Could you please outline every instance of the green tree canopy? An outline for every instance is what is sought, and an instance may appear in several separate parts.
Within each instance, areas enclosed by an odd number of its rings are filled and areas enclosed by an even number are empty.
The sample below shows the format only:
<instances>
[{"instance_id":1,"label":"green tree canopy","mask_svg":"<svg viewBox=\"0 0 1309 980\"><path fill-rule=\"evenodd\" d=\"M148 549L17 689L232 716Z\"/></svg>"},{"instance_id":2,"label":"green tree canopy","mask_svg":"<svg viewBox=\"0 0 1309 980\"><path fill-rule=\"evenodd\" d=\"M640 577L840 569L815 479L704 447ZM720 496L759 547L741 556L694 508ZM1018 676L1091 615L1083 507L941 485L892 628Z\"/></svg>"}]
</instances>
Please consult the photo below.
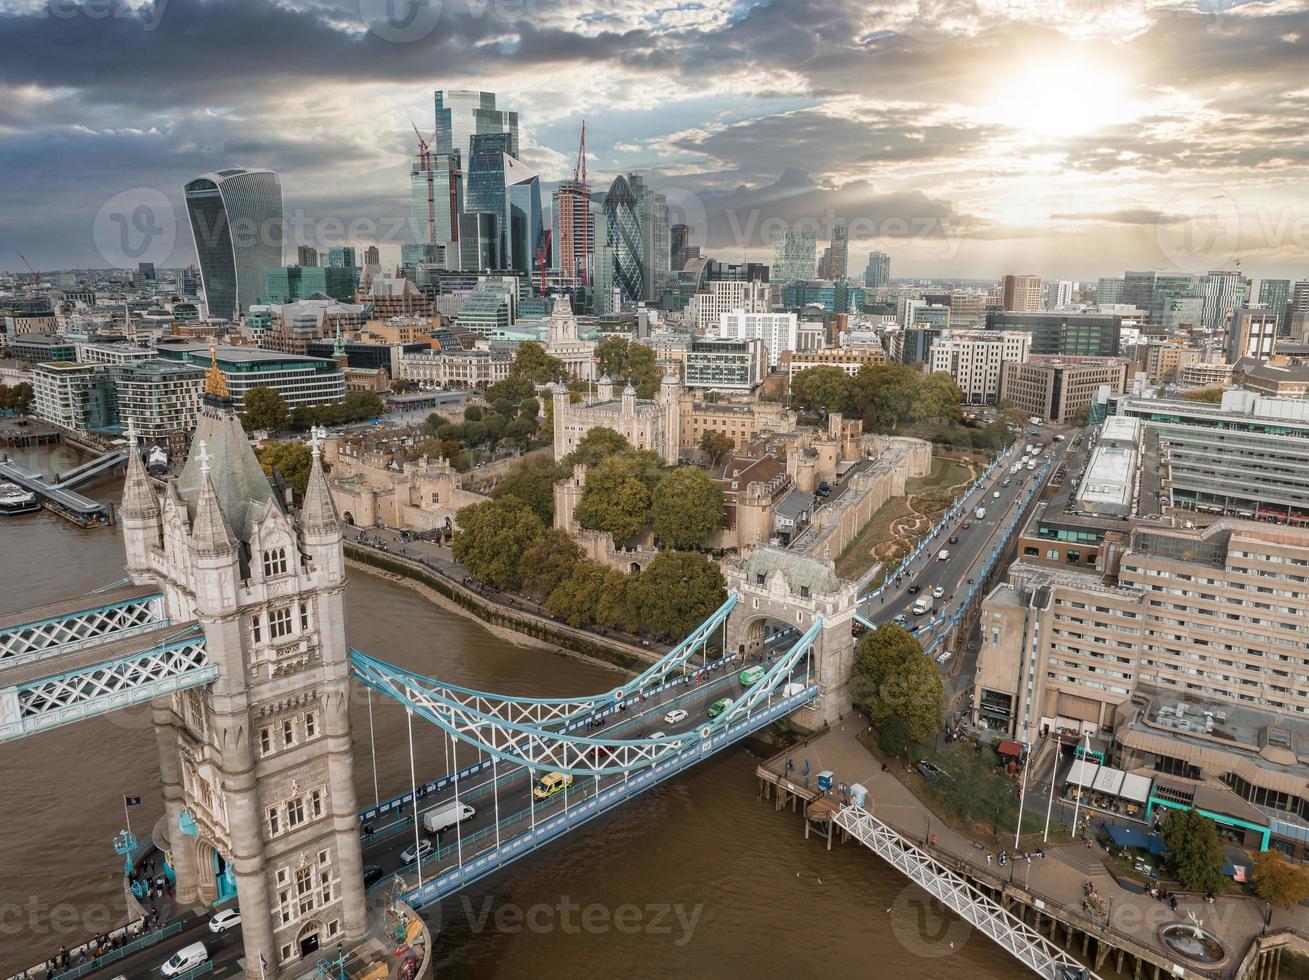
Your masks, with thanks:
<instances>
[{"instance_id":1,"label":"green tree canopy","mask_svg":"<svg viewBox=\"0 0 1309 980\"><path fill-rule=\"evenodd\" d=\"M493 401L493 407L496 413L502 416L507 420L514 418L517 412L516 404L513 400L506 398L498 398Z\"/></svg>"},{"instance_id":2,"label":"green tree canopy","mask_svg":"<svg viewBox=\"0 0 1309 980\"><path fill-rule=\"evenodd\" d=\"M13 386L0 385L0 409L10 410L20 414L27 414L34 399L34 390L32 384L28 382L22 382Z\"/></svg>"},{"instance_id":3,"label":"green tree canopy","mask_svg":"<svg viewBox=\"0 0 1309 980\"><path fill-rule=\"evenodd\" d=\"M921 373L909 365L891 364L865 364L859 371L854 380L852 400L854 409L870 431L884 432L893 431L903 421L907 421L908 409Z\"/></svg>"},{"instance_id":4,"label":"green tree canopy","mask_svg":"<svg viewBox=\"0 0 1309 980\"><path fill-rule=\"evenodd\" d=\"M602 339L597 345L595 353L598 360L600 373L606 374L615 382L627 381L633 385L639 398L650 399L657 393L662 377L654 350L648 346L617 335L612 335Z\"/></svg>"},{"instance_id":5,"label":"green tree canopy","mask_svg":"<svg viewBox=\"0 0 1309 980\"><path fill-rule=\"evenodd\" d=\"M1290 863L1280 850L1272 849L1256 854L1253 865L1254 885L1257 894L1266 901L1288 909L1292 908L1309 898L1309 872L1303 866Z\"/></svg>"},{"instance_id":6,"label":"green tree canopy","mask_svg":"<svg viewBox=\"0 0 1309 980\"><path fill-rule=\"evenodd\" d=\"M254 450L264 472L271 477L275 469L280 473L283 480L292 490L295 504L299 506L302 502L312 468L312 450L308 445L296 439L282 442L271 442Z\"/></svg>"},{"instance_id":7,"label":"green tree canopy","mask_svg":"<svg viewBox=\"0 0 1309 980\"><path fill-rule=\"evenodd\" d=\"M958 422L962 416L961 402L962 393L950 375L944 372L936 372L922 376L915 390L911 408L910 421L934 423L949 422Z\"/></svg>"},{"instance_id":8,"label":"green tree canopy","mask_svg":"<svg viewBox=\"0 0 1309 980\"><path fill-rule=\"evenodd\" d=\"M589 430L562 462L570 471L572 466L581 463L591 467L612 455L632 451L631 443L621 434L609 427L597 427Z\"/></svg>"},{"instance_id":9,"label":"green tree canopy","mask_svg":"<svg viewBox=\"0 0 1309 980\"><path fill-rule=\"evenodd\" d=\"M709 459L711 465L716 465L729 453L735 448L735 442L731 436L717 430L709 429L703 433L699 447Z\"/></svg>"},{"instance_id":10,"label":"green tree canopy","mask_svg":"<svg viewBox=\"0 0 1309 980\"><path fill-rule=\"evenodd\" d=\"M1187 889L1218 894L1224 889L1225 881L1222 871L1224 855L1215 824L1211 820L1192 809L1171 811L1162 826L1162 837L1167 851L1166 856L1167 866L1174 877Z\"/></svg>"},{"instance_id":11,"label":"green tree canopy","mask_svg":"<svg viewBox=\"0 0 1309 980\"><path fill-rule=\"evenodd\" d=\"M492 403L502 398L506 398L512 401L520 401L534 396L535 390L532 380L520 375L511 374L506 378L488 387L485 392L486 399Z\"/></svg>"},{"instance_id":12,"label":"green tree canopy","mask_svg":"<svg viewBox=\"0 0 1309 980\"><path fill-rule=\"evenodd\" d=\"M831 412L846 413L851 409L854 381L843 369L833 366L818 366L803 370L796 374L791 383L791 392L793 400L802 407L817 412L824 418Z\"/></svg>"},{"instance_id":13,"label":"green tree canopy","mask_svg":"<svg viewBox=\"0 0 1309 980\"><path fill-rule=\"evenodd\" d=\"M242 423L247 432L259 430L273 432L287 429L290 424L290 414L287 404L279 393L271 387L259 386L247 391L243 400Z\"/></svg>"},{"instance_id":14,"label":"green tree canopy","mask_svg":"<svg viewBox=\"0 0 1309 980\"><path fill-rule=\"evenodd\" d=\"M540 414L541 410L541 402L535 397L528 397L521 400L519 406L519 412L524 415L535 420Z\"/></svg>"},{"instance_id":15,"label":"green tree canopy","mask_svg":"<svg viewBox=\"0 0 1309 980\"><path fill-rule=\"evenodd\" d=\"M463 416L465 421L472 422L477 422L483 420L483 411L481 407L476 405L469 405L464 408Z\"/></svg>"},{"instance_id":16,"label":"green tree canopy","mask_svg":"<svg viewBox=\"0 0 1309 980\"><path fill-rule=\"evenodd\" d=\"M545 384L562 380L568 377L568 373L561 360L547 354L543 346L535 341L522 341L517 347L509 369L511 373L527 380L533 384ZM488 389L488 398L492 401L501 397L510 397L507 393L496 392L493 396ZM528 395L522 395L515 399L511 397L511 401L519 401Z\"/></svg>"},{"instance_id":17,"label":"green tree canopy","mask_svg":"<svg viewBox=\"0 0 1309 980\"><path fill-rule=\"evenodd\" d=\"M521 579L523 587L529 593L540 596L548 596L557 586L571 575L574 567L581 559L581 550L570 534L564 530L548 528L540 539L523 554Z\"/></svg>"},{"instance_id":18,"label":"green tree canopy","mask_svg":"<svg viewBox=\"0 0 1309 980\"><path fill-rule=\"evenodd\" d=\"M908 754L912 744L909 737L908 727L904 719L896 715L891 715L883 720L878 727L878 739L879 745L883 752L892 757L902 757L908 760Z\"/></svg>"},{"instance_id":19,"label":"green tree canopy","mask_svg":"<svg viewBox=\"0 0 1309 980\"><path fill-rule=\"evenodd\" d=\"M479 580L498 587L512 587L520 581L523 554L541 539L545 530L544 524L528 504L515 497L507 496L481 502L460 509L455 517L459 529L451 545L455 559L466 567Z\"/></svg>"},{"instance_id":20,"label":"green tree canopy","mask_svg":"<svg viewBox=\"0 0 1309 980\"><path fill-rule=\"evenodd\" d=\"M554 508L554 484L567 472L565 468L558 466L546 455L532 455L525 458L502 478L492 491L492 496L498 498L513 496L528 504L547 528L553 522Z\"/></svg>"},{"instance_id":21,"label":"green tree canopy","mask_svg":"<svg viewBox=\"0 0 1309 980\"><path fill-rule=\"evenodd\" d=\"M621 595L626 586L626 577L613 569L591 560L581 560L574 563L567 577L558 583L546 599L545 606L550 613L575 627L581 627L594 623L610 626L618 624L604 621L607 615L612 615L613 604L609 594L616 592Z\"/></svg>"},{"instance_id":22,"label":"green tree canopy","mask_svg":"<svg viewBox=\"0 0 1309 980\"><path fill-rule=\"evenodd\" d=\"M726 583L718 564L703 554L692 552L663 551L641 573L628 583L625 603L628 623L660 639L671 639L684 636L713 612L726 599Z\"/></svg>"},{"instance_id":23,"label":"green tree canopy","mask_svg":"<svg viewBox=\"0 0 1309 980\"><path fill-rule=\"evenodd\" d=\"M908 632L895 624L886 624L865 634L856 647L854 663L849 687L853 700L866 711L873 725L878 726L889 717L898 716L904 720L909 738L916 742L929 738L943 723L944 705L941 678L931 660L923 654L921 646Z\"/></svg>"},{"instance_id":24,"label":"green tree canopy","mask_svg":"<svg viewBox=\"0 0 1309 980\"><path fill-rule=\"evenodd\" d=\"M643 480L641 462L633 452L606 457L588 470L585 492L574 513L581 527L612 533L615 543L624 542L633 537L649 522L652 492Z\"/></svg>"},{"instance_id":25,"label":"green tree canopy","mask_svg":"<svg viewBox=\"0 0 1309 980\"><path fill-rule=\"evenodd\" d=\"M680 550L697 550L705 548L722 526L724 514L724 497L721 485L711 479L705 471L697 467L685 466L667 471L656 486L652 499L653 526L657 543L662 547Z\"/></svg>"}]
</instances>

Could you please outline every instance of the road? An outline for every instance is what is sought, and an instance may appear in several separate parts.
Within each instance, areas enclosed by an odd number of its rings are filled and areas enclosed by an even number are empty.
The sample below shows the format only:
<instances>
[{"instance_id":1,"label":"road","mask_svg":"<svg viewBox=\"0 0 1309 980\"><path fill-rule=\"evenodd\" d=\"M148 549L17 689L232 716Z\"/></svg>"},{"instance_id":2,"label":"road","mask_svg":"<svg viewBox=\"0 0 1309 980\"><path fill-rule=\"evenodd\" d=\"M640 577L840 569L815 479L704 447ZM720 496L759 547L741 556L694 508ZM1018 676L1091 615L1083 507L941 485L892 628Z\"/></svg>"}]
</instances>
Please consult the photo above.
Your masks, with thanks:
<instances>
[{"instance_id":1,"label":"road","mask_svg":"<svg viewBox=\"0 0 1309 980\"><path fill-rule=\"evenodd\" d=\"M707 720L707 707L721 697L740 698L744 691L739 679L740 664L723 667L658 694L612 718L601 730L577 729L574 734L593 734L599 737L646 737L658 732L667 735L696 732ZM158 969L174 952L197 940L205 943L215 963L214 977L237 976L243 951L238 929L218 937L208 930L208 916L200 920L188 912L182 932L155 946L87 975L99 978L123 977L127 980L158 980ZM436 857L426 856L421 863L423 882L457 863L460 850L465 862L486 848L493 847L496 807L491 794L491 770L470 777L459 786L459 799L474 806L477 812L457 828L435 837L420 830L419 839L433 839L438 845ZM502 821L501 834L505 839L531 826L530 784L524 768L506 763L497 767L498 811ZM407 888L419 883L418 864L403 862L402 853L416 843L411 823L406 822L402 831L364 847L364 866L379 869L385 879L400 871ZM596 789L596 779L578 776L567 792L535 804L535 820L545 819L588 798ZM453 787L428 794L419 804L420 815L454 799ZM769 652L784 650L800 636L796 631L770 639ZM688 715L679 723L668 725L663 718L673 702ZM464 747L459 760L462 767L477 760L471 748ZM379 823L373 836L379 837L390 828ZM602 777L604 785L621 777ZM378 883L369 888L384 889L389 886ZM803 665L796 673L797 679L804 676Z\"/></svg>"}]
</instances>

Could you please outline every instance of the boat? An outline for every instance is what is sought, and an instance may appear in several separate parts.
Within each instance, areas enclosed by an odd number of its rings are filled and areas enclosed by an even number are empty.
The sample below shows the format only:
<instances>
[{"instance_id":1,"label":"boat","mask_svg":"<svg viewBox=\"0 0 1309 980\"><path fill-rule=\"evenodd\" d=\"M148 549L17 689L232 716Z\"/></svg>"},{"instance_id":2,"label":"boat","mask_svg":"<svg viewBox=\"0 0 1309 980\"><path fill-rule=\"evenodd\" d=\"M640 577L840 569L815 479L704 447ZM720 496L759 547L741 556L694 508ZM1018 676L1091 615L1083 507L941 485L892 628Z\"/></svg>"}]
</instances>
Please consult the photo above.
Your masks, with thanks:
<instances>
[{"instance_id":1,"label":"boat","mask_svg":"<svg viewBox=\"0 0 1309 980\"><path fill-rule=\"evenodd\" d=\"M36 511L40 509L40 504L35 493L26 490L12 483L0 482L0 517L4 517Z\"/></svg>"}]
</instances>

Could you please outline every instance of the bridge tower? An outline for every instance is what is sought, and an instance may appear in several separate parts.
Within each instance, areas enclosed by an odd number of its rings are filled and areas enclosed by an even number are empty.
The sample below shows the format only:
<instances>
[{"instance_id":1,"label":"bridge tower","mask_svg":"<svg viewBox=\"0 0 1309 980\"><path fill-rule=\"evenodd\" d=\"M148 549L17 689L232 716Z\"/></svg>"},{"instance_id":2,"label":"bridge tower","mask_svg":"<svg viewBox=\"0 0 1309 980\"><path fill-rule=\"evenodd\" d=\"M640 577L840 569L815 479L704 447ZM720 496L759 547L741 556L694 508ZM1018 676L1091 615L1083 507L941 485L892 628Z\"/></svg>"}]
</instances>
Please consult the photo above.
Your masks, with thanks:
<instances>
[{"instance_id":1,"label":"bridge tower","mask_svg":"<svg viewBox=\"0 0 1309 980\"><path fill-rule=\"evenodd\" d=\"M362 936L367 922L348 709L350 680L344 618L345 573L340 530L319 457L320 433L314 433L312 473L298 512L278 496L259 466L218 376L210 378L192 448L178 479L156 495L134 450L130 455L122 512L129 572L137 582L160 585L172 622L197 621L203 628L208 659L220 668L214 683L152 701L166 812L156 829L156 842L170 856L180 901L213 904L234 898L240 905L247 977L271 979L287 968L299 972L317 961L316 949Z\"/></svg>"},{"instance_id":2,"label":"bridge tower","mask_svg":"<svg viewBox=\"0 0 1309 980\"><path fill-rule=\"evenodd\" d=\"M858 601L855 584L838 578L833 562L765 546L727 567L727 587L741 596L727 620L727 651L749 655L763 649L767 624L795 626L797 638L811 627L816 617L823 620L823 628L812 650L819 690L817 703L796 713L798 723L815 730L825 722L834 722L852 707L848 687L853 660L852 618Z\"/></svg>"}]
</instances>

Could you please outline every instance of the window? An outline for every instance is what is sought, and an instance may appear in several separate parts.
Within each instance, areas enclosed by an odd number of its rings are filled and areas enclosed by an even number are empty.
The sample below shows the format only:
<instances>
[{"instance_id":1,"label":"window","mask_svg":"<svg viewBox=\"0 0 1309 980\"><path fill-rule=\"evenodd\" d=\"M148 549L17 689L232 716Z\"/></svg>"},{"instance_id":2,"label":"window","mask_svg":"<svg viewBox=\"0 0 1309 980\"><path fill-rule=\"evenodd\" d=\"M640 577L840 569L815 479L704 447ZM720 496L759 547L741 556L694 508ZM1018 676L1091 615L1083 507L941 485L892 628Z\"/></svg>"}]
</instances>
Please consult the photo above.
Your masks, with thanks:
<instances>
[{"instance_id":1,"label":"window","mask_svg":"<svg viewBox=\"0 0 1309 980\"><path fill-rule=\"evenodd\" d=\"M323 812L322 798L322 794L320 790L316 789L311 791L310 796L310 813L313 818L321 817Z\"/></svg>"},{"instance_id":2,"label":"window","mask_svg":"<svg viewBox=\"0 0 1309 980\"><path fill-rule=\"evenodd\" d=\"M270 836L276 836L280 831L279 815L277 807L270 807L267 811L267 816Z\"/></svg>"},{"instance_id":3,"label":"window","mask_svg":"<svg viewBox=\"0 0 1309 980\"><path fill-rule=\"evenodd\" d=\"M263 554L263 573L265 578L287 573L287 560L285 547L266 550Z\"/></svg>"},{"instance_id":4,"label":"window","mask_svg":"<svg viewBox=\"0 0 1309 980\"><path fill-rule=\"evenodd\" d=\"M309 712L304 716L305 730L306 738L312 738L316 736L316 712Z\"/></svg>"},{"instance_id":5,"label":"window","mask_svg":"<svg viewBox=\"0 0 1309 980\"><path fill-rule=\"evenodd\" d=\"M305 821L305 812L303 800L296 798L288 802L287 807L287 829L294 828Z\"/></svg>"},{"instance_id":6,"label":"window","mask_svg":"<svg viewBox=\"0 0 1309 980\"><path fill-rule=\"evenodd\" d=\"M310 629L309 622L309 611L308 604L304 602L299 602L300 628L302 632L306 632Z\"/></svg>"},{"instance_id":7,"label":"window","mask_svg":"<svg viewBox=\"0 0 1309 980\"><path fill-rule=\"evenodd\" d=\"M281 948L281 954L280 958L282 962L287 962L291 960L293 953L293 949L292 944L284 944Z\"/></svg>"},{"instance_id":8,"label":"window","mask_svg":"<svg viewBox=\"0 0 1309 980\"><path fill-rule=\"evenodd\" d=\"M279 893L280 917L282 925L289 924L291 920L290 895L289 891L284 890Z\"/></svg>"},{"instance_id":9,"label":"window","mask_svg":"<svg viewBox=\"0 0 1309 980\"><path fill-rule=\"evenodd\" d=\"M283 747L289 747L295 744L295 735L293 723L291 719L285 719L282 724L282 739Z\"/></svg>"},{"instance_id":10,"label":"window","mask_svg":"<svg viewBox=\"0 0 1309 980\"><path fill-rule=\"evenodd\" d=\"M256 613L251 620L251 629L252 641L256 644L262 643L262 623L260 614Z\"/></svg>"},{"instance_id":11,"label":"window","mask_svg":"<svg viewBox=\"0 0 1309 980\"><path fill-rule=\"evenodd\" d=\"M262 754L269 754L272 750L272 742L271 727L265 726L259 731L260 749Z\"/></svg>"},{"instance_id":12,"label":"window","mask_svg":"<svg viewBox=\"0 0 1309 980\"><path fill-rule=\"evenodd\" d=\"M270 639L276 640L292 633L291 611L288 607L280 609L272 610L268 613Z\"/></svg>"}]
</instances>

